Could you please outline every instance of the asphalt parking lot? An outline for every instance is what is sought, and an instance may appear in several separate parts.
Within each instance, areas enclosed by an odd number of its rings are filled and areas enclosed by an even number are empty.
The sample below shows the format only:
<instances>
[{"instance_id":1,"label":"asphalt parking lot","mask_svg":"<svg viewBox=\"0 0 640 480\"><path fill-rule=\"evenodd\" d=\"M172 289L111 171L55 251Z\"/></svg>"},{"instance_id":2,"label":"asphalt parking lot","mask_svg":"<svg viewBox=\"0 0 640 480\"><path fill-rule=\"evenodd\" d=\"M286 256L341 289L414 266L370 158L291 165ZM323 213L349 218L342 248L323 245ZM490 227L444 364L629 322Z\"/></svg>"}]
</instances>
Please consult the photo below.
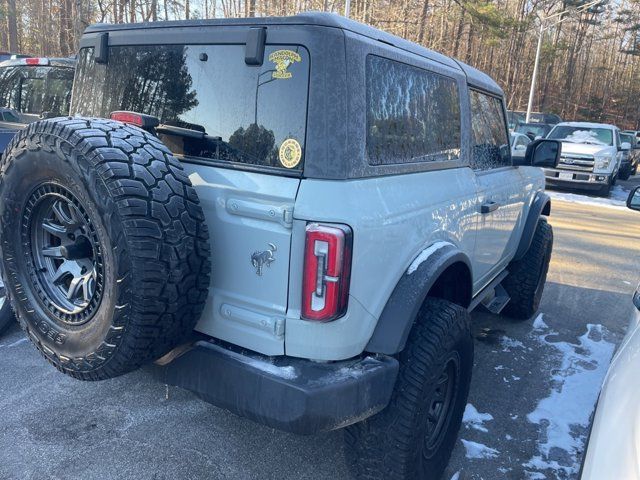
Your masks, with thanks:
<instances>
[{"instance_id":1,"label":"asphalt parking lot","mask_svg":"<svg viewBox=\"0 0 640 480\"><path fill-rule=\"evenodd\" d=\"M614 348L623 337L631 310L630 296L640 277L640 214L616 207L554 201L551 219L555 234L555 246L547 285L536 322L514 323L486 313L474 313L473 331L477 340L473 382L469 402L478 413L471 412L463 427L446 478L475 479L574 478L587 429L582 420L590 415L601 379ZM349 478L342 451L342 433L336 432L309 437L299 437L266 428L199 401L190 393L155 383L144 371L101 383L80 383L64 376L45 363L16 327L0 340L0 479L201 479L210 478L269 479L336 479ZM640 178L634 178L623 186L640 184Z\"/></svg>"}]
</instances>

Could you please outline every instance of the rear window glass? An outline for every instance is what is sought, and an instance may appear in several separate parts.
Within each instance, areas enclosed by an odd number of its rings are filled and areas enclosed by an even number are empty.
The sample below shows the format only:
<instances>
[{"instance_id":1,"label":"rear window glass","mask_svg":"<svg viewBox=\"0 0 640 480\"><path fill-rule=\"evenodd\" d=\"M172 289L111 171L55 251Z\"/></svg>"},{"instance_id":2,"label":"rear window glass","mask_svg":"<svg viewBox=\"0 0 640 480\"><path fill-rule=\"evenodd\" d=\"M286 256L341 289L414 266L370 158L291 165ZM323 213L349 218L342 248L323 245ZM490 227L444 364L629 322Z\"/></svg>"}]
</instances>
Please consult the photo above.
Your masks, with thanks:
<instances>
[{"instance_id":1,"label":"rear window glass","mask_svg":"<svg viewBox=\"0 0 640 480\"><path fill-rule=\"evenodd\" d=\"M461 126L458 87L454 79L415 67L375 56L369 55L366 64L367 130L366 146L370 164L376 165L453 160L459 158L460 152Z\"/></svg>"},{"instance_id":2,"label":"rear window glass","mask_svg":"<svg viewBox=\"0 0 640 480\"><path fill-rule=\"evenodd\" d=\"M72 68L45 66L14 66L0 68L0 106L13 109L21 113L39 116L44 113L49 117L68 114L74 73Z\"/></svg>"},{"instance_id":3,"label":"rear window glass","mask_svg":"<svg viewBox=\"0 0 640 480\"><path fill-rule=\"evenodd\" d=\"M109 60L106 65L94 63L92 48L81 50L78 69L78 87L74 95L73 113L108 118L112 111L129 110L158 117L162 125L191 129L196 135L179 134L169 128L160 128L160 137L175 154L268 167L277 167L298 170L302 169L305 138L309 65L309 54L303 46L266 46L263 66L259 67L245 65L245 45L164 45L160 46L118 46L109 48Z\"/></svg>"}]
</instances>

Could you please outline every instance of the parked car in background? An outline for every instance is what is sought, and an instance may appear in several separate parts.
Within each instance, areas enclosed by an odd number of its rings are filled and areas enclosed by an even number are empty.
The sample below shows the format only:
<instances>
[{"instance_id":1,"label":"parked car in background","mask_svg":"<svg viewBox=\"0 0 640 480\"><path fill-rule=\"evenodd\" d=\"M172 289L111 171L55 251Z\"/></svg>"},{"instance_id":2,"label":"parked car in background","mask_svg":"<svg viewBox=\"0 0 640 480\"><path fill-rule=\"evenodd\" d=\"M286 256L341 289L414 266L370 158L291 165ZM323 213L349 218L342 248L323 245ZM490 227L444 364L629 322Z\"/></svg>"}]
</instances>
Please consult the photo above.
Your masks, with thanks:
<instances>
[{"instance_id":1,"label":"parked car in background","mask_svg":"<svg viewBox=\"0 0 640 480\"><path fill-rule=\"evenodd\" d=\"M511 154L515 165L520 165L524 161L527 147L533 140L527 135L520 133L510 133L511 147Z\"/></svg>"},{"instance_id":2,"label":"parked car in background","mask_svg":"<svg viewBox=\"0 0 640 480\"><path fill-rule=\"evenodd\" d=\"M628 332L613 358L603 383L592 425L582 466L581 480L623 479L628 480L637 480L640 476L640 444L637 439L640 428L640 382L638 382L638 372L640 368L640 284L633 295L633 310ZM636 187L629 195L626 206L640 212L640 187Z\"/></svg>"},{"instance_id":3,"label":"parked car in background","mask_svg":"<svg viewBox=\"0 0 640 480\"><path fill-rule=\"evenodd\" d=\"M30 55L12 53L4 51L0 51L0 62L7 60L21 58L26 58L30 56Z\"/></svg>"},{"instance_id":4,"label":"parked car in background","mask_svg":"<svg viewBox=\"0 0 640 480\"><path fill-rule=\"evenodd\" d=\"M634 134L621 132L620 136L622 148L621 153L621 162L619 178L626 181L631 175L635 175L637 173L638 159L638 153L640 153L638 141Z\"/></svg>"},{"instance_id":5,"label":"parked car in background","mask_svg":"<svg viewBox=\"0 0 640 480\"><path fill-rule=\"evenodd\" d=\"M514 132L524 134L528 136L532 140L540 138L545 138L548 133L550 132L553 127L553 125L542 123L521 123L515 127Z\"/></svg>"},{"instance_id":6,"label":"parked car in background","mask_svg":"<svg viewBox=\"0 0 640 480\"><path fill-rule=\"evenodd\" d=\"M554 126L546 138L562 141L562 154L559 163L556 168L546 168L545 172L547 185L551 187L574 188L590 191L605 196L609 194L611 188L616 182L620 166L622 151L624 146L621 141L619 129L613 125L583 122L564 122Z\"/></svg>"},{"instance_id":7,"label":"parked car in background","mask_svg":"<svg viewBox=\"0 0 640 480\"><path fill-rule=\"evenodd\" d=\"M0 63L0 110L2 117L0 121L0 153L4 149L16 132L22 129L28 124L39 119L67 115L69 110L76 60L69 58L29 58L7 60Z\"/></svg>"},{"instance_id":8,"label":"parked car in background","mask_svg":"<svg viewBox=\"0 0 640 480\"><path fill-rule=\"evenodd\" d=\"M559 115L551 113L539 112L532 112L530 115L529 123L541 123L553 125L560 123L562 119ZM523 117L523 124L526 120L526 112L522 111L517 111L515 112Z\"/></svg>"},{"instance_id":9,"label":"parked car in background","mask_svg":"<svg viewBox=\"0 0 640 480\"><path fill-rule=\"evenodd\" d=\"M521 123L525 123L525 116L520 113L515 112L511 110L508 110L507 113L508 128L512 131Z\"/></svg>"},{"instance_id":10,"label":"parked car in background","mask_svg":"<svg viewBox=\"0 0 640 480\"><path fill-rule=\"evenodd\" d=\"M640 131L632 130L623 130L623 133L629 133L633 135L637 138L638 142L640 142Z\"/></svg>"}]
</instances>

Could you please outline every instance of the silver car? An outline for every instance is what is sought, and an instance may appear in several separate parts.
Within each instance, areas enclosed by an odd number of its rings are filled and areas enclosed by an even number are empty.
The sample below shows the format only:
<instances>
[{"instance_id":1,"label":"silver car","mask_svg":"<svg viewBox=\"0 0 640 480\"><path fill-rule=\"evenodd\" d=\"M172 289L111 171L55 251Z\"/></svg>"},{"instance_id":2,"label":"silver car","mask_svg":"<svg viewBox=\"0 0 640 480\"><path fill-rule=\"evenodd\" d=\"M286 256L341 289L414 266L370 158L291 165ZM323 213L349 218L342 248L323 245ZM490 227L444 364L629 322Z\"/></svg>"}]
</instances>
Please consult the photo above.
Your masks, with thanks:
<instances>
[{"instance_id":1,"label":"silver car","mask_svg":"<svg viewBox=\"0 0 640 480\"><path fill-rule=\"evenodd\" d=\"M582 471L581 480L623 479L632 480L640 478L640 445L638 433L640 425L640 411L637 406L640 395L640 382L638 382L638 369L640 365L640 284L633 297L634 308L628 332L612 361L604 381L593 423ZM631 192L627 203L628 208L640 211L640 186Z\"/></svg>"}]
</instances>

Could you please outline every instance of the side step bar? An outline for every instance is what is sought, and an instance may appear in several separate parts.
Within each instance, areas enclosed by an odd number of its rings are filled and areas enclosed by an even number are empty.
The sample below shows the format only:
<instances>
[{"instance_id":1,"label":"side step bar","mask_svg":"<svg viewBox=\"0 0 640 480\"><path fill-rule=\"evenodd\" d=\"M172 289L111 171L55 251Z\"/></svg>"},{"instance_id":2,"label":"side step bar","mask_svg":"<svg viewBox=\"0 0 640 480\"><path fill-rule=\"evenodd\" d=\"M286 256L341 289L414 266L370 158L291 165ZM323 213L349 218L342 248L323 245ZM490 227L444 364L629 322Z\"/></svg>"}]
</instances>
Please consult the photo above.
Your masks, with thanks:
<instances>
[{"instance_id":1,"label":"side step bar","mask_svg":"<svg viewBox=\"0 0 640 480\"><path fill-rule=\"evenodd\" d=\"M471 312L481 303L491 312L495 314L499 314L509 302L510 298L506 290L502 287L501 282L505 279L509 272L505 269L492 281L473 298L467 310Z\"/></svg>"}]
</instances>

